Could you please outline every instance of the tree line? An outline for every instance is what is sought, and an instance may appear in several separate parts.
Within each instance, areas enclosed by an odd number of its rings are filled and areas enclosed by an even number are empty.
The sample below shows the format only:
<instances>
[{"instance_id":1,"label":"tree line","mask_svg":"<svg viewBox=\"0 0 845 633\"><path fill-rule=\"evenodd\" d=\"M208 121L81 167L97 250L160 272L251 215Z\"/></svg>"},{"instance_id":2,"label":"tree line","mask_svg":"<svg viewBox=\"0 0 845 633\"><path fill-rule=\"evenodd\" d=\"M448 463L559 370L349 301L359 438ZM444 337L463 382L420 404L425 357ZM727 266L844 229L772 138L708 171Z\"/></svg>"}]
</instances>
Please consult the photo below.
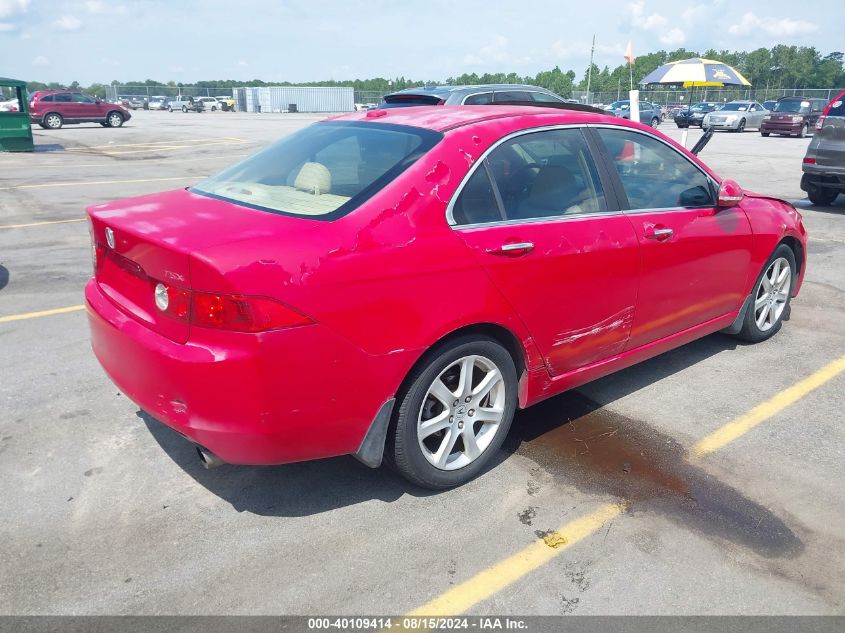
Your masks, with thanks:
<instances>
[{"instance_id":1,"label":"tree line","mask_svg":"<svg viewBox=\"0 0 845 633\"><path fill-rule=\"evenodd\" d=\"M253 80L209 80L192 83L163 82L151 79L140 81L112 82L108 84L95 83L84 87L75 81L70 84L33 82L28 83L29 92L46 89L80 89L90 94L106 97L108 87L120 85L143 86L166 86L173 89L190 88L223 90L246 86L284 86L351 87L360 92L385 93L421 85L438 84L456 85L498 83L525 83L544 87L564 97L570 97L573 91L586 91L589 74L590 91L604 92L627 88L630 80L628 64L624 62L612 69L608 65L601 68L595 64L584 72L579 80L574 70L563 71L559 66L536 74L522 76L515 73L467 73L442 80L422 81L404 77L300 82ZM843 66L843 52L833 52L823 55L814 47L777 45L771 48L761 48L751 51L710 50L699 52L682 48L667 52L662 50L638 56L632 65L634 82L637 82L664 63L694 57L701 57L718 60L737 68L757 89L770 88L835 88L845 86L845 70Z\"/></svg>"}]
</instances>

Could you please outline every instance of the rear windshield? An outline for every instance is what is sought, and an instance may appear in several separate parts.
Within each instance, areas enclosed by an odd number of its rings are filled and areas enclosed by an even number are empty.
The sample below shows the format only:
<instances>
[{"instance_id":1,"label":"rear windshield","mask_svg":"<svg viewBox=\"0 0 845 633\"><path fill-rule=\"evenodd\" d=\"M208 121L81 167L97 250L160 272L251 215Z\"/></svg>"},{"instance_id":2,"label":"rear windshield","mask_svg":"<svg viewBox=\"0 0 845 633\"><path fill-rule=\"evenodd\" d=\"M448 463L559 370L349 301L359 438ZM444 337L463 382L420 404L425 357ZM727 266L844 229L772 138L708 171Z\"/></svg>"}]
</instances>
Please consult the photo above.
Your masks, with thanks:
<instances>
[{"instance_id":1,"label":"rear windshield","mask_svg":"<svg viewBox=\"0 0 845 633\"><path fill-rule=\"evenodd\" d=\"M254 208L282 214L329 220L345 215L384 187L435 145L443 137L440 133L407 126L353 122L325 122L310 126L279 141L258 153L193 187L191 191Z\"/></svg>"},{"instance_id":2,"label":"rear windshield","mask_svg":"<svg viewBox=\"0 0 845 633\"><path fill-rule=\"evenodd\" d=\"M806 114L810 112L810 103L806 101L789 100L791 101L779 101L775 107L773 112L799 113Z\"/></svg>"},{"instance_id":3,"label":"rear windshield","mask_svg":"<svg viewBox=\"0 0 845 633\"><path fill-rule=\"evenodd\" d=\"M430 95L412 95L394 95L385 97L384 102L378 106L382 109L400 107L404 107L430 105L437 105L441 103L441 97Z\"/></svg>"}]
</instances>

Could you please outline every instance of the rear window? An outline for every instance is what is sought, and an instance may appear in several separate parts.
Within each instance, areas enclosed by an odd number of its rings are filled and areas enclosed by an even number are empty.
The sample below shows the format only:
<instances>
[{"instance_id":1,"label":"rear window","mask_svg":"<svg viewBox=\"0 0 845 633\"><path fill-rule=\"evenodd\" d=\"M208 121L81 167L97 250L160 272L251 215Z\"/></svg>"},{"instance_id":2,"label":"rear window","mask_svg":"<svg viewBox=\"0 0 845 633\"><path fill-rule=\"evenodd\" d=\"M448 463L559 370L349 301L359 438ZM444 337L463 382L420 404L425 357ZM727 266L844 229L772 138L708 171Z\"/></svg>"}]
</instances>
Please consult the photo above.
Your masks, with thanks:
<instances>
[{"instance_id":1,"label":"rear window","mask_svg":"<svg viewBox=\"0 0 845 633\"><path fill-rule=\"evenodd\" d=\"M383 109L387 108L419 106L428 105L437 105L441 103L441 98L433 95L417 95L410 94L406 95L392 95L385 97L384 102L379 107Z\"/></svg>"},{"instance_id":2,"label":"rear window","mask_svg":"<svg viewBox=\"0 0 845 633\"><path fill-rule=\"evenodd\" d=\"M407 126L353 122L326 122L310 126L281 140L251 157L196 185L191 191L242 205L281 214L330 220L350 212L384 187L435 145L443 137L440 133Z\"/></svg>"}]
</instances>

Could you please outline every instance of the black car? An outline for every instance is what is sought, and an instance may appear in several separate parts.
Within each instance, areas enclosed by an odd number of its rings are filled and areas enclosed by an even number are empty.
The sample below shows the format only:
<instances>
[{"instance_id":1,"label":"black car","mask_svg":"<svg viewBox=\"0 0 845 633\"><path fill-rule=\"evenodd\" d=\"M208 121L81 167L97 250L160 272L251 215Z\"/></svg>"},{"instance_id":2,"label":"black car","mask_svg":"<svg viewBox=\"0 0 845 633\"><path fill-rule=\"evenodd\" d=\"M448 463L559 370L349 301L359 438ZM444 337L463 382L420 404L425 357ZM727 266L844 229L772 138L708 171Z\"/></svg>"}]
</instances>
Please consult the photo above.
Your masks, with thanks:
<instances>
[{"instance_id":1,"label":"black car","mask_svg":"<svg viewBox=\"0 0 845 633\"><path fill-rule=\"evenodd\" d=\"M721 104L714 102L700 102L692 105L688 108L682 108L675 113L674 120L679 128L685 128L693 126L701 127L704 116L708 113L718 109Z\"/></svg>"},{"instance_id":2,"label":"black car","mask_svg":"<svg viewBox=\"0 0 845 633\"><path fill-rule=\"evenodd\" d=\"M815 124L815 131L802 163L803 174L800 186L802 190L806 191L811 202L818 205L831 205L840 193L845 193L845 91L841 91L824 109Z\"/></svg>"}]
</instances>

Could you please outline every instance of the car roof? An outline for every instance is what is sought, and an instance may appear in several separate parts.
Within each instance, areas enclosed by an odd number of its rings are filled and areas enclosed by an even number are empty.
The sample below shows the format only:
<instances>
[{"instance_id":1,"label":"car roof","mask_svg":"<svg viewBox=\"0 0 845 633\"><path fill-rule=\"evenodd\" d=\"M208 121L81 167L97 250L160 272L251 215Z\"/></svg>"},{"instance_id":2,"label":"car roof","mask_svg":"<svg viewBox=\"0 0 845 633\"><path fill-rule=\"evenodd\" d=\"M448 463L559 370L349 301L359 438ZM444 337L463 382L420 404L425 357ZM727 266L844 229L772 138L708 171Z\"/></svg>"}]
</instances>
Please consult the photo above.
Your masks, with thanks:
<instances>
[{"instance_id":1,"label":"car roof","mask_svg":"<svg viewBox=\"0 0 845 633\"><path fill-rule=\"evenodd\" d=\"M485 105L483 106L415 106L402 108L380 109L350 113L329 118L328 121L353 121L394 124L429 129L435 131L443 131L492 119L520 116L529 116L548 119L550 124L570 123L611 122L619 124L622 120L615 116L581 111L547 107L507 105Z\"/></svg>"}]
</instances>

